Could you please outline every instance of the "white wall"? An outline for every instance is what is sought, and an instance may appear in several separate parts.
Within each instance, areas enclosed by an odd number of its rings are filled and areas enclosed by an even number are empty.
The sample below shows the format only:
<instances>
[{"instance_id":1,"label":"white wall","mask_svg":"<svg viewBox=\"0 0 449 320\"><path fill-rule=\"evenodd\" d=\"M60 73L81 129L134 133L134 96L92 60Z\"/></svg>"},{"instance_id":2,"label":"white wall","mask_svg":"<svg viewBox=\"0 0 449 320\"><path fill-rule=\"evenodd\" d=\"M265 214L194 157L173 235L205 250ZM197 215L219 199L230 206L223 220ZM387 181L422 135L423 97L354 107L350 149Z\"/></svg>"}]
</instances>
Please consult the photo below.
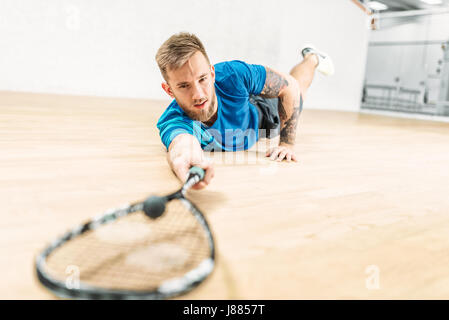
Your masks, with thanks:
<instances>
[{"instance_id":1,"label":"white wall","mask_svg":"<svg viewBox=\"0 0 449 320\"><path fill-rule=\"evenodd\" d=\"M195 32L202 40L213 63L231 59L240 59L252 63L259 63L286 72L299 60L299 50L304 43L312 42L332 56L336 66L336 74L327 80L319 74L310 91L306 106L333 109L358 110L365 66L368 36L365 14L349 0L253 0L249 1L225 0L154 1L146 0L0 0L0 90L29 91L67 94L162 99L167 98L160 87L161 77L154 59L157 49L171 34L181 31Z\"/></svg>"}]
</instances>

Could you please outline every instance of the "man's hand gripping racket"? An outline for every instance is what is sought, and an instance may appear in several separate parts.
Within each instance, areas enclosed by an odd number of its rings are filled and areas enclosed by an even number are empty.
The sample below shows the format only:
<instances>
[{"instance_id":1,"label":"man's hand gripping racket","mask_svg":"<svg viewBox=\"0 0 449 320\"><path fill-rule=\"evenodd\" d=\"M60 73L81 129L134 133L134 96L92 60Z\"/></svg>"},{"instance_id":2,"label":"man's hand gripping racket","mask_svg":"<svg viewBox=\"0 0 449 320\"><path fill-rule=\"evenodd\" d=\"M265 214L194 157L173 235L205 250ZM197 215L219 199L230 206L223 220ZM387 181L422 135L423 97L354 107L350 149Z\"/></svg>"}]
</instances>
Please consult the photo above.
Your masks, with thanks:
<instances>
[{"instance_id":1,"label":"man's hand gripping racket","mask_svg":"<svg viewBox=\"0 0 449 320\"><path fill-rule=\"evenodd\" d=\"M37 256L35 265L37 277L42 284L56 295L65 298L94 299L163 299L173 297L189 291L202 282L213 271L215 260L215 249L212 233L205 218L198 208L185 197L186 191L204 178L204 170L198 167L192 167L189 172L189 176L182 188L171 194L162 197L152 196L143 201L110 210L98 217L74 228L55 240Z\"/></svg>"}]
</instances>

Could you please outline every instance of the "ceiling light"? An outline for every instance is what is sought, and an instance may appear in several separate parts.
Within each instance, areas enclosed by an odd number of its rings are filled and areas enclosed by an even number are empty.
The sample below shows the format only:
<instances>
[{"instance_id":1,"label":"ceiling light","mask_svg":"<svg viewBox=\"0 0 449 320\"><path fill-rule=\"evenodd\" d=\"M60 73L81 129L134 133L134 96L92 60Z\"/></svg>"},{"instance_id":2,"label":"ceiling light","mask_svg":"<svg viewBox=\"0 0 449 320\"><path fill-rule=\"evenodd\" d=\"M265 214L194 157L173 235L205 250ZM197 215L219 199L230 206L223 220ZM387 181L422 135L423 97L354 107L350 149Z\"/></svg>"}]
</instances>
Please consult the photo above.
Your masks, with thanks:
<instances>
[{"instance_id":1,"label":"ceiling light","mask_svg":"<svg viewBox=\"0 0 449 320\"><path fill-rule=\"evenodd\" d=\"M371 1L367 3L368 7L373 10L380 11L388 9L388 6L380 2L376 1ZM438 1L436 0L428 0L431 1Z\"/></svg>"},{"instance_id":2,"label":"ceiling light","mask_svg":"<svg viewBox=\"0 0 449 320\"><path fill-rule=\"evenodd\" d=\"M444 2L441 0L420 0L424 3L431 5L436 5L441 4Z\"/></svg>"}]
</instances>

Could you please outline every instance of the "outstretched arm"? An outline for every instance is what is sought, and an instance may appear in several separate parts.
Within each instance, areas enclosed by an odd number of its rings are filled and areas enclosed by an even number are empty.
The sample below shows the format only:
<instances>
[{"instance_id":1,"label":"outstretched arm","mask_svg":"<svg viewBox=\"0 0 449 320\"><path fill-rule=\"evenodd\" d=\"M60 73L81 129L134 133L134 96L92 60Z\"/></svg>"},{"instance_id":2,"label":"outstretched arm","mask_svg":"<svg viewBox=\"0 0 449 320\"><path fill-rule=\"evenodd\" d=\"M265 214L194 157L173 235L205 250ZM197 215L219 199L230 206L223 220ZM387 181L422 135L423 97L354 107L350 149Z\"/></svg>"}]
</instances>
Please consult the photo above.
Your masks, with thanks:
<instances>
[{"instance_id":1,"label":"outstretched arm","mask_svg":"<svg viewBox=\"0 0 449 320\"><path fill-rule=\"evenodd\" d=\"M205 176L203 180L195 185L192 189L201 189L207 186L210 182L214 175L214 170L212 161L206 158L197 139L193 135L185 133L177 135L170 144L168 149L167 160L171 168L175 174L182 183L186 181L189 169L193 166L199 166L205 170Z\"/></svg>"},{"instance_id":2,"label":"outstretched arm","mask_svg":"<svg viewBox=\"0 0 449 320\"><path fill-rule=\"evenodd\" d=\"M267 151L267 155L272 160L282 161L284 158L288 161L297 161L296 155L294 153L293 148L295 144L296 135L296 131L299 119L300 111L300 90L297 80L290 75L287 75L266 67L266 79L265 84L260 96L267 98L279 98L278 109L281 122L280 139L279 146L272 148Z\"/></svg>"}]
</instances>

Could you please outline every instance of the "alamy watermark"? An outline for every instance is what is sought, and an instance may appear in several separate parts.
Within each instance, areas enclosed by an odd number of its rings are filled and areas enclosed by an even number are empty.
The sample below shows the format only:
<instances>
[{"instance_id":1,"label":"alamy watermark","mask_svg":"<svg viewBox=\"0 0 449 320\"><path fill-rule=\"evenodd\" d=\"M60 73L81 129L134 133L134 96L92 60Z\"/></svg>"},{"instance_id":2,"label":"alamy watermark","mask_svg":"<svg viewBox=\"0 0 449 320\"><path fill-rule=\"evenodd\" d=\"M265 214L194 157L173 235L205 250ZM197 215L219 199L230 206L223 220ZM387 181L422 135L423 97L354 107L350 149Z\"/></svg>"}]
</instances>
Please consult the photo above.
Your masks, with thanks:
<instances>
[{"instance_id":1,"label":"alamy watermark","mask_svg":"<svg viewBox=\"0 0 449 320\"><path fill-rule=\"evenodd\" d=\"M65 25L67 29L72 31L76 31L80 29L81 22L80 15L80 10L77 6L73 5L70 5L65 8L66 17L65 21Z\"/></svg>"},{"instance_id":2,"label":"alamy watermark","mask_svg":"<svg viewBox=\"0 0 449 320\"><path fill-rule=\"evenodd\" d=\"M365 287L369 290L379 290L380 288L380 268L376 265L370 265L365 268L365 272L368 276L365 280Z\"/></svg>"},{"instance_id":3,"label":"alamy watermark","mask_svg":"<svg viewBox=\"0 0 449 320\"><path fill-rule=\"evenodd\" d=\"M66 268L65 272L67 276L65 283L66 287L69 289L79 289L80 287L80 271L78 266L74 265L68 265Z\"/></svg>"},{"instance_id":4,"label":"alamy watermark","mask_svg":"<svg viewBox=\"0 0 449 320\"><path fill-rule=\"evenodd\" d=\"M223 132L213 128L204 129L198 121L192 122L192 133L200 143L204 151L209 152L208 155L212 160L227 164L262 165L260 172L262 174L272 174L276 172L278 168L278 163L271 161L270 162L265 153L270 149L279 145L279 129L248 129L244 130L240 129L227 129Z\"/></svg>"}]
</instances>

